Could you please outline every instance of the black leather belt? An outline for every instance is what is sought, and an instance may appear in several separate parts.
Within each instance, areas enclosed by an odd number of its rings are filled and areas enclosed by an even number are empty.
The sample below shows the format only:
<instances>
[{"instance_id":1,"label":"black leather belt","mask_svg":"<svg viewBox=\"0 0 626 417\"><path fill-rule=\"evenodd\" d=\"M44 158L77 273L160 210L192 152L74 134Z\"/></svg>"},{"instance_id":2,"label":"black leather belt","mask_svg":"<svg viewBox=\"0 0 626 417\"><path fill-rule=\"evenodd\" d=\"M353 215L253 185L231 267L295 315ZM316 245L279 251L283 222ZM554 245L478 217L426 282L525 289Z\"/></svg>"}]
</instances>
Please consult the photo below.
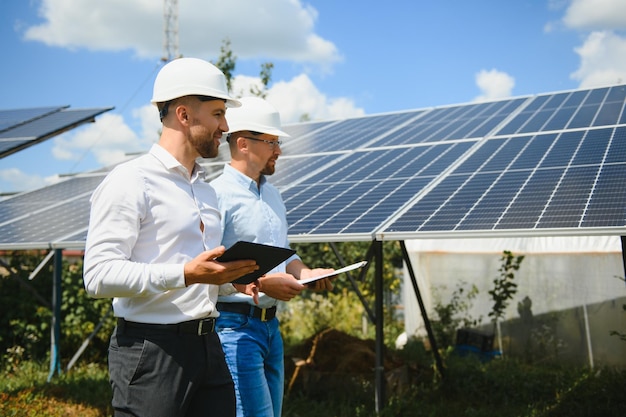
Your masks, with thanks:
<instances>
[{"instance_id":1,"label":"black leather belt","mask_svg":"<svg viewBox=\"0 0 626 417\"><path fill-rule=\"evenodd\" d=\"M122 318L118 318L117 323L118 328L122 333L127 329L140 329L175 333L180 334L188 334L200 336L215 332L215 318L211 317L212 318L207 318L188 321L175 324L161 324L141 323L129 321Z\"/></svg>"},{"instance_id":2,"label":"black leather belt","mask_svg":"<svg viewBox=\"0 0 626 417\"><path fill-rule=\"evenodd\" d=\"M236 313L243 314L247 316L259 319L262 321L268 321L274 318L276 314L276 306L268 308L260 308L250 304L246 303L237 303L217 302L217 310L220 311Z\"/></svg>"}]
</instances>

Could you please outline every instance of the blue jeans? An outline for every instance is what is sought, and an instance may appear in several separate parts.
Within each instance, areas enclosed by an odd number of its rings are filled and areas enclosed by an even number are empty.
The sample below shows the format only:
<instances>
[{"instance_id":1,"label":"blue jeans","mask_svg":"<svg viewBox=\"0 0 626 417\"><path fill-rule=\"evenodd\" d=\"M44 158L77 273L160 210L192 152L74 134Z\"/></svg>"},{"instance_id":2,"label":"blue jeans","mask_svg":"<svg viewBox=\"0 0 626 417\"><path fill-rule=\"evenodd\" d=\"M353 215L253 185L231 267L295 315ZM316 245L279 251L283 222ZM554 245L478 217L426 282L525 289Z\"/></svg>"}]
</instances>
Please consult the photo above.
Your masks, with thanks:
<instances>
[{"instance_id":1,"label":"blue jeans","mask_svg":"<svg viewBox=\"0 0 626 417\"><path fill-rule=\"evenodd\" d=\"M279 327L279 322L277 318L264 322L256 318L252 318L242 314L221 311L216 326L235 387L237 410L237 417L280 417L282 410L282 404L284 389L284 355L283 342Z\"/></svg>"}]
</instances>

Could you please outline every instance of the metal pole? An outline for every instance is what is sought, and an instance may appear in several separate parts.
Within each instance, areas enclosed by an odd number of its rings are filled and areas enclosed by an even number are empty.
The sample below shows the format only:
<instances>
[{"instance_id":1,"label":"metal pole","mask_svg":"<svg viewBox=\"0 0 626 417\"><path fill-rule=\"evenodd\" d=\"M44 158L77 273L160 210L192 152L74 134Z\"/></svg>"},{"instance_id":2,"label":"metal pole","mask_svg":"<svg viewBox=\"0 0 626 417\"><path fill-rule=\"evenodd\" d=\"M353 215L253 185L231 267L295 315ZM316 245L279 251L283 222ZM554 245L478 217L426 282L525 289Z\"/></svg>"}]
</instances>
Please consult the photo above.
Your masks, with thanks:
<instances>
[{"instance_id":1,"label":"metal pole","mask_svg":"<svg viewBox=\"0 0 626 417\"><path fill-rule=\"evenodd\" d=\"M624 252L624 248L626 248L626 236L620 236L620 240L622 241L622 263L624 266L624 276L626 276L626 252ZM623 281L626 282L626 280Z\"/></svg>"},{"instance_id":2,"label":"metal pole","mask_svg":"<svg viewBox=\"0 0 626 417\"><path fill-rule=\"evenodd\" d=\"M384 408L385 400L384 359L383 361L384 343L383 325L384 320L383 309L383 250L382 241L374 241L375 249L375 311L376 323L375 321L376 335L375 345L376 347L375 380L376 396L375 408L377 415Z\"/></svg>"},{"instance_id":3,"label":"metal pole","mask_svg":"<svg viewBox=\"0 0 626 417\"><path fill-rule=\"evenodd\" d=\"M430 344L431 344L431 349L435 358L436 366L441 376L445 377L444 369L441 357L439 353L436 341L422 298L414 273L412 265L404 241L400 241L401 248L404 260L406 262L407 268L420 309L421 314L426 328Z\"/></svg>"},{"instance_id":4,"label":"metal pole","mask_svg":"<svg viewBox=\"0 0 626 417\"><path fill-rule=\"evenodd\" d=\"M594 363L592 346L589 323L587 307L586 306L586 300L583 304L583 312L585 328L586 339L588 354L589 364L591 369L595 368L594 367Z\"/></svg>"},{"instance_id":5,"label":"metal pole","mask_svg":"<svg viewBox=\"0 0 626 417\"><path fill-rule=\"evenodd\" d=\"M52 297L52 313L51 340L50 365L50 371L47 380L49 383L55 372L59 374L61 373L60 349L60 337L61 331L60 327L61 317L61 295L62 291L61 287L62 277L62 249L55 249L54 254L53 288Z\"/></svg>"},{"instance_id":6,"label":"metal pole","mask_svg":"<svg viewBox=\"0 0 626 417\"><path fill-rule=\"evenodd\" d=\"M367 315L373 324L377 321L374 313L371 309L370 306L355 282L350 273L345 273L350 282L352 287L363 306L366 311ZM339 261L342 266L345 266L346 264L337 247L335 243L331 242L330 245L335 255ZM372 254L372 250L373 242L369 248L365 258L369 264L371 260ZM361 271L361 275L359 279L361 280L367 271L367 264L366 267Z\"/></svg>"}]
</instances>

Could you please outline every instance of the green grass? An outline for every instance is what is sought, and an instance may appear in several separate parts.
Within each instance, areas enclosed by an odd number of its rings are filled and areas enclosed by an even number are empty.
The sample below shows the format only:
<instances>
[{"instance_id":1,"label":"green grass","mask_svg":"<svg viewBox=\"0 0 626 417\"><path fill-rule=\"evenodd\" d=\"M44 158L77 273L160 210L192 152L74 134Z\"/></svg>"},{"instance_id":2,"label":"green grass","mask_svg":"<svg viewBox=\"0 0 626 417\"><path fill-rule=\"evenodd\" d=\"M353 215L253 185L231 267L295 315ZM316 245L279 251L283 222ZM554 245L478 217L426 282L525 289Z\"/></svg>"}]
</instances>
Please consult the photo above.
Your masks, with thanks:
<instances>
[{"instance_id":1,"label":"green grass","mask_svg":"<svg viewBox=\"0 0 626 417\"><path fill-rule=\"evenodd\" d=\"M379 416L444 417L609 417L626 415L626 370L608 368L592 370L559 366L532 366L509 359L482 363L474 359L447 357L446 379L440 378L428 367L405 366L403 387L389 386L387 399ZM98 417L111 415L108 375L104 365L79 365L70 372L55 376L50 383L46 382L48 372L47 365L25 362L8 372L0 373L0 416L33 416L42 417L65 416ZM317 379L306 387L299 387L286 396L283 417L356 417L375 416L373 376L337 375L317 375Z\"/></svg>"},{"instance_id":2,"label":"green grass","mask_svg":"<svg viewBox=\"0 0 626 417\"><path fill-rule=\"evenodd\" d=\"M108 376L106 367L97 365L82 365L60 375L55 375L48 384L47 380L49 371L47 364L38 364L30 362L24 362L0 374L0 416L29 416L46 417L69 416L96 417L113 415L110 405L110 388L108 382Z\"/></svg>"}]
</instances>

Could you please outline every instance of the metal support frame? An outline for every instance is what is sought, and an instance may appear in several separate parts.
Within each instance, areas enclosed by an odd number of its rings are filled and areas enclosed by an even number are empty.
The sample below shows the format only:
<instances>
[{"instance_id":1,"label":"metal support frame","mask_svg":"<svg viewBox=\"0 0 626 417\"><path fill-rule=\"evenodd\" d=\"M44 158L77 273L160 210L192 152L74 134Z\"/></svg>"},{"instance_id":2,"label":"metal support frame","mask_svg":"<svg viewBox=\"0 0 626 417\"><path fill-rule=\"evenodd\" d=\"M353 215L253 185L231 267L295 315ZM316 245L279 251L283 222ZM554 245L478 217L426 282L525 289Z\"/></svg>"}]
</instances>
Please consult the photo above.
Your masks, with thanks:
<instances>
[{"instance_id":1,"label":"metal support frame","mask_svg":"<svg viewBox=\"0 0 626 417\"><path fill-rule=\"evenodd\" d=\"M626 278L626 252L624 252L624 248L626 248L626 236L620 236L620 239L622 243L622 263L624 266L624 275ZM626 280L623 281L626 282Z\"/></svg>"},{"instance_id":2,"label":"metal support frame","mask_svg":"<svg viewBox=\"0 0 626 417\"><path fill-rule=\"evenodd\" d=\"M107 311L107 312L101 319L92 332L83 342L80 347L71 359L66 367L66 372L69 372L70 370L85 350L90 342L97 334L111 314L114 312L112 308Z\"/></svg>"},{"instance_id":3,"label":"metal support frame","mask_svg":"<svg viewBox=\"0 0 626 417\"><path fill-rule=\"evenodd\" d=\"M383 241L373 240L365 257L368 262L366 268L370 266L373 257L375 265L374 277L375 283L375 296L374 311L371 310L353 278L347 274L352 286L364 307L370 319L375 325L376 334L375 345L375 410L378 415L385 406L386 382L384 372L384 284L383 275L384 271L383 260ZM432 327L427 314L404 241L400 241L403 259L406 264L425 325L437 369L442 378L445 377L445 372ZM345 262L334 242L329 244L341 265L345 265ZM359 278L362 280L368 270L363 269Z\"/></svg>"},{"instance_id":4,"label":"metal support frame","mask_svg":"<svg viewBox=\"0 0 626 417\"><path fill-rule=\"evenodd\" d=\"M357 296L361 302L371 322L375 323L377 318L359 289L355 281L352 277L350 273L346 273L351 285ZM365 267L361 272L359 276L359 280L362 281L369 267L372 256L373 248L371 244L365 257L368 263ZM330 245L335 255L339 261L340 265L346 266L346 262L341 255L335 243L331 241Z\"/></svg>"},{"instance_id":5,"label":"metal support frame","mask_svg":"<svg viewBox=\"0 0 626 417\"><path fill-rule=\"evenodd\" d=\"M368 262L366 266L360 273L360 280L362 281L370 266L372 258L374 258L375 268L375 295L374 312L369 306L352 277L347 274L352 286L365 309L369 318L375 325L375 331L376 335L375 344L375 407L377 414L384 408L385 400L384 352L384 317L383 308L384 299L383 295L384 291L383 274L383 250L382 241L373 240L371 244L365 258ZM331 248L342 266L346 264L335 244L331 243Z\"/></svg>"},{"instance_id":6,"label":"metal support frame","mask_svg":"<svg viewBox=\"0 0 626 417\"><path fill-rule=\"evenodd\" d=\"M441 376L445 378L445 372L442 361L430 322L427 312L424 305L411 262L404 241L400 241L401 248L404 260L406 264L415 294L416 295L420 310L427 332L432 351L434 356L437 369Z\"/></svg>"},{"instance_id":7,"label":"metal support frame","mask_svg":"<svg viewBox=\"0 0 626 417\"><path fill-rule=\"evenodd\" d=\"M62 249L55 249L54 252L53 289L52 294L52 314L51 337L50 370L47 380L49 383L55 373L61 374L60 344L61 330L61 313L62 291L61 285L62 279Z\"/></svg>"},{"instance_id":8,"label":"metal support frame","mask_svg":"<svg viewBox=\"0 0 626 417\"><path fill-rule=\"evenodd\" d=\"M384 323L383 304L383 248L382 241L373 241L375 264L375 311L376 321L375 325L376 331L376 336L375 345L376 349L375 356L375 387L376 391L375 404L375 408L377 415L384 408L385 402L385 389L384 364L383 351L384 353L384 338L383 327Z\"/></svg>"}]
</instances>

